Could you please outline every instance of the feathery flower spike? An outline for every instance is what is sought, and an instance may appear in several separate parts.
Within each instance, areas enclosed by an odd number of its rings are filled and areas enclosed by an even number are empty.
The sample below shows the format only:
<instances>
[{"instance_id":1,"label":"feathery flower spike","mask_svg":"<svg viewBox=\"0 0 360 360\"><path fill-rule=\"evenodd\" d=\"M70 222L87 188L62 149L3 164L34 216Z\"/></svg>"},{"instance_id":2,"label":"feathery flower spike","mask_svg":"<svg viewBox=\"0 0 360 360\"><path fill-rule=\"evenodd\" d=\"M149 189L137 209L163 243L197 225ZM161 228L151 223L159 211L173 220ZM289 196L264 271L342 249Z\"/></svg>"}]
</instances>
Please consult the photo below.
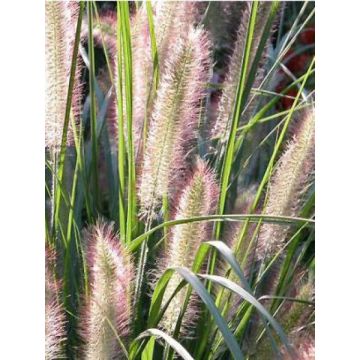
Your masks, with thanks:
<instances>
[{"instance_id":1,"label":"feathery flower spike","mask_svg":"<svg viewBox=\"0 0 360 360\"><path fill-rule=\"evenodd\" d=\"M129 333L129 323L131 312L130 304L131 288L131 283L133 276L133 266L129 255L114 232L112 225L99 222L97 225L93 226L87 231L86 235L90 285L91 285L90 294L84 314L81 330L85 343L84 350L84 359L113 359L121 358L123 354L117 336L123 341Z\"/></svg>"},{"instance_id":2,"label":"feathery flower spike","mask_svg":"<svg viewBox=\"0 0 360 360\"><path fill-rule=\"evenodd\" d=\"M230 59L228 73L223 85L223 91L220 99L218 116L211 134L213 138L220 138L221 141L226 141L230 128L230 119L232 112L236 95L237 84L241 71L242 63L250 17L250 2L247 2L244 6L242 13L236 41L233 53ZM247 75L249 74L251 66L254 60L269 13L271 6L271 2L260 2L259 5L249 59L249 64L247 70ZM258 87L263 79L264 73L264 67L266 60L266 48L259 63L253 86ZM242 123L246 122L253 109L250 105L242 117Z\"/></svg>"},{"instance_id":3,"label":"feathery flower spike","mask_svg":"<svg viewBox=\"0 0 360 360\"><path fill-rule=\"evenodd\" d=\"M46 107L45 130L45 143L46 147L56 149L60 147L65 116L68 86L70 73L72 55L75 38L75 34L76 22L79 11L79 3L72 1L45 1L45 19L46 23L45 46L45 63L46 85ZM76 68L72 102L72 109L75 120L80 112L81 101L80 68L79 61ZM67 144L70 145L73 141L73 134L71 130L71 122L69 122L69 128L67 136Z\"/></svg>"},{"instance_id":4,"label":"feathery flower spike","mask_svg":"<svg viewBox=\"0 0 360 360\"><path fill-rule=\"evenodd\" d=\"M45 360L52 360L61 358L65 358L64 353L63 346L66 339L66 331L65 329L66 321L64 309L59 301L59 284L56 280L54 275L55 269L54 270L55 252L51 250L47 246L45 253L46 258L45 263L45 338Z\"/></svg>"},{"instance_id":5,"label":"feathery flower spike","mask_svg":"<svg viewBox=\"0 0 360 360\"><path fill-rule=\"evenodd\" d=\"M188 155L195 141L198 118L200 107L200 101L204 95L205 83L208 77L209 59L209 44L207 34L204 30L200 29L195 30L190 28L186 39L177 42L177 46L166 65L166 71L160 82L157 97L155 103L146 143L141 177L138 189L142 213L153 218L156 209L164 196L173 197L173 193L182 186L181 172L187 168L187 161Z\"/></svg>"},{"instance_id":6,"label":"feathery flower spike","mask_svg":"<svg viewBox=\"0 0 360 360\"><path fill-rule=\"evenodd\" d=\"M195 170L192 177L187 185L184 189L178 201L178 206L173 219L179 219L200 216L211 215L215 211L218 194L218 188L214 174L202 160L198 159ZM171 267L186 267L191 268L198 248L202 242L210 239L211 233L211 224L204 222L198 222L179 225L175 226L171 231L168 249L164 256L162 265L160 267L164 269ZM187 290L183 288L171 301L161 321L161 326L170 333L174 330ZM196 314L196 305L193 298L184 316L182 329L191 327L193 321ZM168 301L171 295L182 280L180 276L175 273L172 277L166 289L163 300L163 305Z\"/></svg>"},{"instance_id":7,"label":"feathery flower spike","mask_svg":"<svg viewBox=\"0 0 360 360\"><path fill-rule=\"evenodd\" d=\"M198 20L202 19L207 8L208 9L204 20L204 24L211 34L211 39L215 50L219 50L226 53L233 48L233 44L237 28L241 19L243 9L248 3L241 1L217 1L209 3L210 2L196 2L196 6L198 11Z\"/></svg>"},{"instance_id":8,"label":"feathery flower spike","mask_svg":"<svg viewBox=\"0 0 360 360\"><path fill-rule=\"evenodd\" d=\"M315 162L314 156L315 140L315 124L314 111L310 111L305 113L293 138L287 146L285 151L279 160L276 170L270 181L269 196L264 212L267 215L294 216L298 215L305 193L312 181L314 172ZM269 254L273 254L281 247L290 227L274 224L263 224L260 231L257 253L257 259L263 259Z\"/></svg>"},{"instance_id":9,"label":"feathery flower spike","mask_svg":"<svg viewBox=\"0 0 360 360\"><path fill-rule=\"evenodd\" d=\"M159 62L160 66L167 61L171 57L174 50L177 46L177 42L187 37L187 31L190 26L194 25L197 13L195 6L195 2L189 1L155 1L153 6L155 14L154 18L154 22ZM164 74L161 68L160 69L160 74Z\"/></svg>"}]
</instances>

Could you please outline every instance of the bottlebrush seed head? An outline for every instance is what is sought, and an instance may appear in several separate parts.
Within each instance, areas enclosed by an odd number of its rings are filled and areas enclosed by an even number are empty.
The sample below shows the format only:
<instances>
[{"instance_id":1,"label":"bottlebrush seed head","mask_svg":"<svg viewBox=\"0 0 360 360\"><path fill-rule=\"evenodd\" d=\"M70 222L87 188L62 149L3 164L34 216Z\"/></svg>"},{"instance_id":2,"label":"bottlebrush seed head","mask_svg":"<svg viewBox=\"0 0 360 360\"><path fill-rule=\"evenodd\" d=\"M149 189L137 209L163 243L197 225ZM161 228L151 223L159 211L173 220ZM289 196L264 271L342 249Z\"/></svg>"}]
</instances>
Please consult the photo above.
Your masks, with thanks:
<instances>
[{"instance_id":1,"label":"bottlebrush seed head","mask_svg":"<svg viewBox=\"0 0 360 360\"><path fill-rule=\"evenodd\" d=\"M79 11L79 3L72 1L63 2L61 1L45 1L45 19L46 23L45 42L45 63L46 85L46 107L45 130L45 143L46 147L56 149L60 148L65 115L69 80L72 56L75 38L76 21ZM72 109L75 120L79 114L81 103L80 67L78 61L75 78L72 101ZM67 138L67 145L73 144L73 134L70 120Z\"/></svg>"},{"instance_id":2,"label":"bottlebrush seed head","mask_svg":"<svg viewBox=\"0 0 360 360\"><path fill-rule=\"evenodd\" d=\"M65 328L66 324L66 319L64 310L59 300L59 285L55 278L55 264L54 266L55 258L55 252L48 247L47 246L45 253L46 258L45 265L45 356L46 360L52 360L61 358L65 358L63 347L66 337L66 332Z\"/></svg>"},{"instance_id":3,"label":"bottlebrush seed head","mask_svg":"<svg viewBox=\"0 0 360 360\"><path fill-rule=\"evenodd\" d=\"M154 1L154 8L155 13L154 20L154 25L157 44L158 56L160 69L160 73L163 74L163 71L161 67L172 55L172 53L177 46L177 42L187 37L188 27L194 25L196 18L197 12L195 5L197 3L190 1Z\"/></svg>"},{"instance_id":4,"label":"bottlebrush seed head","mask_svg":"<svg viewBox=\"0 0 360 360\"><path fill-rule=\"evenodd\" d=\"M199 2L196 2L196 6L198 13L197 18L198 22L202 20L206 10L207 12L204 20L204 24L211 34L211 39L215 49L223 53L227 54L233 49L233 45L238 27L242 15L243 9L247 4L243 1L218 1L211 3L210 7L208 7L208 2L203 1ZM227 59L220 59L221 62Z\"/></svg>"},{"instance_id":5,"label":"bottlebrush seed head","mask_svg":"<svg viewBox=\"0 0 360 360\"><path fill-rule=\"evenodd\" d=\"M218 187L215 180L215 175L207 166L203 161L199 159L192 177L184 189L178 200L178 206L173 218L178 219L200 216L211 215L215 210L218 197ZM163 271L167 268L172 267L184 267L191 268L198 248L202 242L210 239L211 233L211 224L204 222L194 222L175 226L171 231L168 248L164 256L162 265L160 267ZM182 289L171 301L161 321L161 325L169 334L174 330L186 293L186 289ZM164 295L163 301L163 305L166 303L182 279L179 275L175 273L169 282ZM183 322L183 328L189 329L194 320L194 316L196 313L196 304L193 300L187 310Z\"/></svg>"},{"instance_id":6,"label":"bottlebrush seed head","mask_svg":"<svg viewBox=\"0 0 360 360\"><path fill-rule=\"evenodd\" d=\"M84 359L116 359L122 356L122 351L112 327L116 330L118 336L123 340L129 333L129 324L131 313L130 301L131 291L131 282L133 278L133 266L129 255L114 232L113 226L99 221L97 224L89 229L85 235L86 240L91 293L88 300L82 321L81 330L84 341Z\"/></svg>"},{"instance_id":7,"label":"bottlebrush seed head","mask_svg":"<svg viewBox=\"0 0 360 360\"><path fill-rule=\"evenodd\" d=\"M160 81L157 97L155 103L147 138L140 182L138 189L142 213L153 218L156 209L165 195L172 199L175 191L182 186L181 172L186 169L189 152L195 142L198 118L200 109L200 102L205 93L205 83L208 77L209 67L209 43L207 34L204 30L189 28L186 39L178 41L173 54L167 59L166 70Z\"/></svg>"},{"instance_id":8,"label":"bottlebrush seed head","mask_svg":"<svg viewBox=\"0 0 360 360\"><path fill-rule=\"evenodd\" d=\"M222 95L220 99L218 116L211 134L213 138L220 138L221 141L225 141L228 137L231 125L231 118L235 100L237 87L241 72L244 53L251 12L251 3L247 2L244 6L242 13L233 54L230 59L228 73L224 82ZM247 70L247 76L249 73L254 60L271 7L271 2L260 2L258 10L253 38L252 42ZM264 76L264 67L266 60L266 48L259 63L256 75L252 87L258 88ZM246 123L253 110L254 101L252 101L252 106L248 105L246 110L241 117L241 121Z\"/></svg>"},{"instance_id":9,"label":"bottlebrush seed head","mask_svg":"<svg viewBox=\"0 0 360 360\"><path fill-rule=\"evenodd\" d=\"M140 155L140 150L142 143L145 119L149 116L148 108L147 108L153 77L153 61L151 55L151 46L150 33L145 5L144 5L136 13L132 20L132 32L131 36L132 48L133 86L133 137L136 160ZM127 126L125 121L125 134L127 131Z\"/></svg>"},{"instance_id":10,"label":"bottlebrush seed head","mask_svg":"<svg viewBox=\"0 0 360 360\"><path fill-rule=\"evenodd\" d=\"M315 141L315 124L314 111L306 112L302 120L299 124L299 127L280 159L270 183L268 200L264 212L267 215L284 216L294 216L298 215L305 194L313 178L315 163L314 155ZM289 230L288 226L273 224L264 224L261 228L259 236L259 243L257 251L257 255L258 259L264 259L269 253L270 255L279 250Z\"/></svg>"},{"instance_id":11,"label":"bottlebrush seed head","mask_svg":"<svg viewBox=\"0 0 360 360\"><path fill-rule=\"evenodd\" d=\"M45 304L45 360L52 360L65 358L64 350L63 349L63 345L66 339L66 334L65 327L66 323L65 318L65 314L61 305L54 300Z\"/></svg>"}]
</instances>

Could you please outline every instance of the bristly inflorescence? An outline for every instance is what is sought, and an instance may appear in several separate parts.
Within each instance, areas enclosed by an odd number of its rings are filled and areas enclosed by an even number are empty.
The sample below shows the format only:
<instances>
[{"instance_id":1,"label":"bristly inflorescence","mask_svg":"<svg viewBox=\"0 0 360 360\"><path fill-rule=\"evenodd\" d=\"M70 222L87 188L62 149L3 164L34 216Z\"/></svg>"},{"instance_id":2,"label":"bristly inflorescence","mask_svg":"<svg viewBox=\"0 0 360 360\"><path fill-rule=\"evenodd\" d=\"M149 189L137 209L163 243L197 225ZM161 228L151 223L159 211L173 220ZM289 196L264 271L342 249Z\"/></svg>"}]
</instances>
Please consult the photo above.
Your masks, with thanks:
<instances>
[{"instance_id":1,"label":"bristly inflorescence","mask_svg":"<svg viewBox=\"0 0 360 360\"><path fill-rule=\"evenodd\" d=\"M56 255L54 250L47 247L45 253L46 258L45 259L45 356L46 360L53 360L61 358L65 358L64 351L64 344L66 340L66 318L64 309L59 299L60 293L60 285L58 281L55 277L55 265Z\"/></svg>"},{"instance_id":2,"label":"bristly inflorescence","mask_svg":"<svg viewBox=\"0 0 360 360\"><path fill-rule=\"evenodd\" d=\"M306 193L313 178L315 163L314 155L315 139L315 124L314 111L307 111L299 123L298 128L279 161L274 174L270 181L269 193L264 212L266 215L297 216L303 202ZM273 254L280 248L289 230L288 226L273 224L264 224L261 228L259 236L259 243L257 251L257 258L262 259Z\"/></svg>"},{"instance_id":3,"label":"bristly inflorescence","mask_svg":"<svg viewBox=\"0 0 360 360\"><path fill-rule=\"evenodd\" d=\"M143 144L143 136L148 120L150 108L150 93L153 82L153 61L151 57L151 48L150 33L145 6L143 6L136 13L132 20L132 40L133 80L133 137L135 153L135 159L138 160L142 158Z\"/></svg>"},{"instance_id":4,"label":"bristly inflorescence","mask_svg":"<svg viewBox=\"0 0 360 360\"><path fill-rule=\"evenodd\" d=\"M197 125L200 106L200 102L204 95L204 90L208 75L210 53L207 33L202 29L194 29L189 26L186 38L178 41L172 55L167 59L166 70L160 82L157 97L155 102L147 139L145 145L145 151L139 187L139 195L142 213L146 214L151 217L164 196L168 196L171 199L176 191L180 188L182 181L181 172L188 168L187 159L191 148L196 138Z\"/></svg>"},{"instance_id":5,"label":"bristly inflorescence","mask_svg":"<svg viewBox=\"0 0 360 360\"><path fill-rule=\"evenodd\" d=\"M83 355L85 359L115 359L122 357L123 351L119 344L118 337L123 341L129 335L131 310L130 303L131 287L131 283L133 276L133 266L129 255L114 232L112 225L103 222L99 222L89 229L85 235L87 249L90 285L91 286L90 293L82 319L81 330L85 345L84 344Z\"/></svg>"},{"instance_id":6,"label":"bristly inflorescence","mask_svg":"<svg viewBox=\"0 0 360 360\"><path fill-rule=\"evenodd\" d=\"M45 63L46 85L46 107L45 130L45 145L47 148L58 149L61 144L65 115L71 63L75 37L76 20L79 12L79 3L72 1L67 2L57 1L46 1L45 6L45 19L46 23L45 44ZM78 60L75 76L72 101L72 111L75 121L80 113L81 100L80 66ZM73 138L73 134L70 120L67 138L67 145L72 144Z\"/></svg>"},{"instance_id":7,"label":"bristly inflorescence","mask_svg":"<svg viewBox=\"0 0 360 360\"><path fill-rule=\"evenodd\" d=\"M245 3L240 19L240 23L234 48L233 53L230 59L228 72L223 85L223 91L220 99L218 115L211 134L213 138L218 138L222 141L225 141L229 135L231 121L231 117L235 100L237 87L242 67L244 66L244 54L246 43L246 38L249 26L250 16L250 3ZM271 2L260 2L257 14L255 27L251 47L249 61L246 71L247 79L254 60L271 7ZM258 87L263 79L264 73L264 68L267 53L265 49L258 65L253 87ZM246 123L249 119L254 106L247 104L247 109L242 115L241 122Z\"/></svg>"},{"instance_id":8,"label":"bristly inflorescence","mask_svg":"<svg viewBox=\"0 0 360 360\"><path fill-rule=\"evenodd\" d=\"M181 194L178 200L177 208L173 217L175 220L197 216L211 215L215 211L218 194L218 188L215 178L215 174L209 168L204 161L198 159L196 165L193 175ZM204 222L195 222L176 226L171 231L170 238L164 258L161 266L162 270L175 267L184 267L191 268L200 244L204 241L210 240L211 232L211 224ZM186 289L182 289L171 301L161 321L161 326L169 332L173 331L176 325L186 293ZM172 277L166 289L163 300L163 305L167 302L174 291L181 281L181 276L175 273ZM189 327L194 319L196 311L194 302L187 308L183 322L183 327Z\"/></svg>"},{"instance_id":9,"label":"bristly inflorescence","mask_svg":"<svg viewBox=\"0 0 360 360\"><path fill-rule=\"evenodd\" d=\"M179 39L186 38L188 34L188 27L194 24L197 14L195 6L195 2L189 1L154 1L154 13L155 11L154 22L158 54L158 58L160 66L160 73L162 74L166 71L166 67L162 66L172 57L172 53L177 46L177 42Z\"/></svg>"}]
</instances>

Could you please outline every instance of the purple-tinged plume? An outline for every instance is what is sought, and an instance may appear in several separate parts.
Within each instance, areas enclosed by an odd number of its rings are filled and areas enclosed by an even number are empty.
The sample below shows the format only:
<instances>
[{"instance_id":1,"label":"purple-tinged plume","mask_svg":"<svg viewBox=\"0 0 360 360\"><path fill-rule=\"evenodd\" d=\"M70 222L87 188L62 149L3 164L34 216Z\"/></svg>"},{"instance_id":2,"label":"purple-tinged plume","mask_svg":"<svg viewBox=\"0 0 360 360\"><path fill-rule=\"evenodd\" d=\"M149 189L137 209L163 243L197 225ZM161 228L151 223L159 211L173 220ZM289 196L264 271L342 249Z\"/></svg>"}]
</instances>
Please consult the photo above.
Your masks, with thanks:
<instances>
[{"instance_id":1,"label":"purple-tinged plume","mask_svg":"<svg viewBox=\"0 0 360 360\"><path fill-rule=\"evenodd\" d=\"M46 360L51 360L65 358L63 346L66 339L66 332L65 328L66 322L65 312L59 298L59 283L55 277L55 252L47 247L45 254L46 258L45 263L45 356Z\"/></svg>"},{"instance_id":2,"label":"purple-tinged plume","mask_svg":"<svg viewBox=\"0 0 360 360\"><path fill-rule=\"evenodd\" d=\"M205 84L208 78L209 60L209 44L207 34L204 30L188 28L187 39L178 41L174 53L168 60L166 64L166 70L160 81L157 97L155 103L145 147L144 159L139 187L139 195L142 213L148 216L153 217L158 206L165 195L171 200L176 192L182 185L181 172L187 168L187 158L196 138L196 133L201 100L204 95Z\"/></svg>"},{"instance_id":3,"label":"purple-tinged plume","mask_svg":"<svg viewBox=\"0 0 360 360\"><path fill-rule=\"evenodd\" d=\"M241 72L245 47L251 12L250 7L252 3L248 2L244 6L241 17L235 45L229 64L228 72L224 82L222 95L220 99L218 116L211 134L213 138L218 138L224 142L228 138L231 125L231 117L235 101L237 87ZM247 70L247 76L254 61L271 6L271 2L260 2L257 14L255 26ZM259 64L253 85L255 88L259 86L264 76L264 65L266 61L266 47ZM247 110L242 113L241 122L246 124L253 109L252 105L248 103Z\"/></svg>"},{"instance_id":4,"label":"purple-tinged plume","mask_svg":"<svg viewBox=\"0 0 360 360\"><path fill-rule=\"evenodd\" d=\"M215 210L218 197L218 187L216 183L215 175L202 160L198 159L194 172L191 179L185 187L178 200L177 209L173 217L175 220L197 216L211 215ZM170 267L184 267L191 268L197 251L202 242L210 240L211 232L211 224L204 222L195 222L178 225L171 230L169 243L159 273ZM161 321L161 325L169 334L173 331L177 322L186 293L186 289L184 287L171 301ZM176 272L169 282L164 295L163 301L163 305L167 302L174 291L180 283L182 279ZM186 312L183 321L183 328L189 329L190 328L196 314L196 303L193 299Z\"/></svg>"},{"instance_id":5,"label":"purple-tinged plume","mask_svg":"<svg viewBox=\"0 0 360 360\"><path fill-rule=\"evenodd\" d=\"M150 98L151 85L153 80L153 63L151 55L151 47L150 34L145 4L140 8L132 19L132 32L131 36L132 50L133 96L133 137L136 160L140 159L142 155L143 140L143 136L145 121L148 121L150 108L148 102ZM127 131L125 125L125 133Z\"/></svg>"},{"instance_id":6,"label":"purple-tinged plume","mask_svg":"<svg viewBox=\"0 0 360 360\"><path fill-rule=\"evenodd\" d=\"M154 19L154 23L160 70L160 74L163 74L165 70L162 65L166 63L173 56L173 52L179 44L177 43L188 36L188 28L195 24L197 13L195 5L197 3L190 1L155 1L153 6L155 14Z\"/></svg>"},{"instance_id":7,"label":"purple-tinged plume","mask_svg":"<svg viewBox=\"0 0 360 360\"><path fill-rule=\"evenodd\" d=\"M236 36L236 31L241 20L243 9L247 4L243 1L215 1L210 3L205 1L196 2L196 6L198 13L197 19L200 21L204 16L206 10L207 12L204 21L205 27L209 30L212 42L216 51L221 51L227 53L231 50L233 50L233 46L232 46ZM224 58L219 61L225 60Z\"/></svg>"},{"instance_id":8,"label":"purple-tinged plume","mask_svg":"<svg viewBox=\"0 0 360 360\"><path fill-rule=\"evenodd\" d=\"M79 3L72 1L45 1L45 19L46 23L45 42L45 63L46 85L46 107L45 130L45 144L47 148L57 149L60 148L65 116L67 96L72 56L75 38L76 21L79 11ZM72 101L72 111L76 121L80 111L81 101L80 68L78 61L75 78ZM70 120L67 138L67 144L73 143L73 134Z\"/></svg>"},{"instance_id":9,"label":"purple-tinged plume","mask_svg":"<svg viewBox=\"0 0 360 360\"><path fill-rule=\"evenodd\" d=\"M118 336L123 341L129 334L129 324L131 313L130 301L131 291L131 283L133 276L133 266L129 255L114 232L112 225L100 222L96 225L87 230L86 237L90 285L91 289L82 320L81 331L85 343L83 351L84 359L117 359L122 357L123 353L118 341Z\"/></svg>"},{"instance_id":10,"label":"purple-tinged plume","mask_svg":"<svg viewBox=\"0 0 360 360\"><path fill-rule=\"evenodd\" d=\"M314 154L315 144L315 124L314 111L310 111L305 113L298 126L298 128L279 161L274 174L270 181L269 194L267 202L263 214L277 216L297 216L303 202L304 196L312 182L315 164ZM259 243L257 251L257 258L262 259L273 254L280 249L289 231L289 226L285 226L276 224L264 224L261 228L259 236Z\"/></svg>"}]
</instances>

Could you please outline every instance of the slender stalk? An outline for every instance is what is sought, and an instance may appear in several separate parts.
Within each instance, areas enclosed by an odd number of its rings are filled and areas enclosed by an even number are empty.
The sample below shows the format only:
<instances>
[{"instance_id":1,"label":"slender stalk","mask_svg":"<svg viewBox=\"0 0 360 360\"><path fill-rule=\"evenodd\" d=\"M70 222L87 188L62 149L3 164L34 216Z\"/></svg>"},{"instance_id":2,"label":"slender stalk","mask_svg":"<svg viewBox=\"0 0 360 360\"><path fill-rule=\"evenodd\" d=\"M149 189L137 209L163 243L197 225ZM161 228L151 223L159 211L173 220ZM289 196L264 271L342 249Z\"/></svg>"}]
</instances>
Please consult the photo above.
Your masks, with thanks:
<instances>
[{"instance_id":1,"label":"slender stalk","mask_svg":"<svg viewBox=\"0 0 360 360\"><path fill-rule=\"evenodd\" d=\"M126 241L126 209L124 197L125 195L125 159L126 153L125 148L124 129L123 106L122 81L122 71L123 67L122 62L122 50L121 21L121 3L119 0L117 3L117 85L116 83L117 89L116 93L117 95L118 123L118 161L119 183L120 183L119 190L119 217L120 237L122 241Z\"/></svg>"},{"instance_id":2,"label":"slender stalk","mask_svg":"<svg viewBox=\"0 0 360 360\"><path fill-rule=\"evenodd\" d=\"M56 232L56 230L59 225L59 219L61 203L61 191L60 187L64 180L64 166L66 154L66 145L68 130L72 101L72 97L75 79L76 68L77 64L77 59L79 47L81 31L82 18L83 16L84 3L80 1L80 6L78 20L77 22L75 38L70 71L69 83L67 95L65 116L60 148L59 159L56 169L58 170L56 176L60 181L58 180L54 189L55 198L54 221L54 225L53 231Z\"/></svg>"},{"instance_id":3,"label":"slender stalk","mask_svg":"<svg viewBox=\"0 0 360 360\"><path fill-rule=\"evenodd\" d=\"M93 9L92 2L88 2L87 6L88 16L88 38L89 50L88 48L89 56L89 77L90 99L90 117L91 133L92 155L91 159L94 190L95 203L98 210L100 207L99 193L98 172L98 153L97 134L96 129L97 125L96 110L95 78L95 60L94 49L93 26Z\"/></svg>"},{"instance_id":4,"label":"slender stalk","mask_svg":"<svg viewBox=\"0 0 360 360\"><path fill-rule=\"evenodd\" d=\"M129 12L129 7L128 2L120 2L120 12L121 22L120 24L123 49L125 82L126 109L127 131L127 152L128 156L127 160L128 168L128 184L127 188L128 194L126 233L126 242L130 243L132 238L133 224L136 214L136 185L134 157L133 134L133 128L132 119L133 115L132 110L132 57Z\"/></svg>"},{"instance_id":5,"label":"slender stalk","mask_svg":"<svg viewBox=\"0 0 360 360\"><path fill-rule=\"evenodd\" d=\"M242 65L241 69L241 73L237 89L236 96L235 110L231 125L230 136L226 146L224 163L222 169L220 185L220 194L218 210L218 214L223 214L225 207L225 203L228 185L230 177L232 163L234 155L234 148L236 137L236 131L241 112L242 96L243 98L245 87L245 82L250 54L251 45L256 21L258 2L252 2L251 7L251 11L247 36ZM217 224L215 236L218 239L220 235L221 226Z\"/></svg>"},{"instance_id":6,"label":"slender stalk","mask_svg":"<svg viewBox=\"0 0 360 360\"><path fill-rule=\"evenodd\" d=\"M153 14L151 4L151 2L147 1L146 2L146 9L148 18L150 34L151 42L151 50L153 61L153 80L155 85L155 89L159 88L158 87L159 81L159 66L158 55L156 39L154 25Z\"/></svg>"}]
</instances>

